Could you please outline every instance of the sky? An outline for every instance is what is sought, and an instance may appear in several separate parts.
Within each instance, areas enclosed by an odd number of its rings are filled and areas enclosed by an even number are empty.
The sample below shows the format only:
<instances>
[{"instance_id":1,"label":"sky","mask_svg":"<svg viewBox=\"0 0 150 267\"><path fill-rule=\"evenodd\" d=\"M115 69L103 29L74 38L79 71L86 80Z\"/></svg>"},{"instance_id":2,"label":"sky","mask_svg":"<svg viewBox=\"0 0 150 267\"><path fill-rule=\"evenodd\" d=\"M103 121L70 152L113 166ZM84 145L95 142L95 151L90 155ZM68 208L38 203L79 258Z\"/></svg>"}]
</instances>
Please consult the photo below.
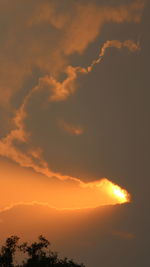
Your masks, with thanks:
<instances>
[{"instance_id":1,"label":"sky","mask_svg":"<svg viewBox=\"0 0 150 267\"><path fill-rule=\"evenodd\" d=\"M34 239L42 233L49 238L57 251L80 262L84 262L87 267L111 266L134 267L147 267L149 262L148 249L150 236L148 227L150 220L148 212L150 199L149 194L150 183L149 176L149 86L150 38L149 33L150 21L149 17L150 7L149 1L139 0L22 0L0 0L0 146L0 232L1 240L10 235L17 234L24 239Z\"/></svg>"}]
</instances>

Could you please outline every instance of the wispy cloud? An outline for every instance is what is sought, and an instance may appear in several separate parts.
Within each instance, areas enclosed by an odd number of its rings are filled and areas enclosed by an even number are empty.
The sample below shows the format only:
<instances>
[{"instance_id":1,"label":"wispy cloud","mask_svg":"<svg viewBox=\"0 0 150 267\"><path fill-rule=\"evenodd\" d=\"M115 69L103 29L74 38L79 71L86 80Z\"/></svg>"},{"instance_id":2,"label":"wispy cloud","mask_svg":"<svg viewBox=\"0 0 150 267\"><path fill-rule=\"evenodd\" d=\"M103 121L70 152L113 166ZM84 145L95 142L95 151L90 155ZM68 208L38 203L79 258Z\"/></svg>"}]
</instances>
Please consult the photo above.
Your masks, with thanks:
<instances>
[{"instance_id":1,"label":"wispy cloud","mask_svg":"<svg viewBox=\"0 0 150 267\"><path fill-rule=\"evenodd\" d=\"M59 120L59 123L58 124L63 130L64 131L69 134L72 135L78 136L83 134L84 132L84 130L82 126L72 124L72 123L65 122L64 120Z\"/></svg>"}]
</instances>

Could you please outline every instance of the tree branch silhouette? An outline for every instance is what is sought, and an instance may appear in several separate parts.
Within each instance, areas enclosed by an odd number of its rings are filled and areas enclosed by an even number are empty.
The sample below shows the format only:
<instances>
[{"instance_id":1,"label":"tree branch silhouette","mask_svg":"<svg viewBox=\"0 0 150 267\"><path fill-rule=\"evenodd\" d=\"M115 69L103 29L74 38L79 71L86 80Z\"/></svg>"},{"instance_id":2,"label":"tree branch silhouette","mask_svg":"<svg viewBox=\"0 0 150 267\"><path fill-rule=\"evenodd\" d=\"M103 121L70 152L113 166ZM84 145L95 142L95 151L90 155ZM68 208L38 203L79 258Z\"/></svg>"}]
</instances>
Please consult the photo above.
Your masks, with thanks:
<instances>
[{"instance_id":1,"label":"tree branch silhouette","mask_svg":"<svg viewBox=\"0 0 150 267\"><path fill-rule=\"evenodd\" d=\"M67 258L61 259L58 257L58 253L56 252L51 251L50 247L50 243L46 238L41 235L40 235L38 239L38 242L34 242L29 245L27 242L20 244L19 245L19 240L20 238L16 236L12 236L6 239L5 243L0 249L0 267L85 267L85 265L75 263L74 261ZM25 258L20 265L15 265L14 261L16 254L16 252L22 253L27 256Z\"/></svg>"}]
</instances>

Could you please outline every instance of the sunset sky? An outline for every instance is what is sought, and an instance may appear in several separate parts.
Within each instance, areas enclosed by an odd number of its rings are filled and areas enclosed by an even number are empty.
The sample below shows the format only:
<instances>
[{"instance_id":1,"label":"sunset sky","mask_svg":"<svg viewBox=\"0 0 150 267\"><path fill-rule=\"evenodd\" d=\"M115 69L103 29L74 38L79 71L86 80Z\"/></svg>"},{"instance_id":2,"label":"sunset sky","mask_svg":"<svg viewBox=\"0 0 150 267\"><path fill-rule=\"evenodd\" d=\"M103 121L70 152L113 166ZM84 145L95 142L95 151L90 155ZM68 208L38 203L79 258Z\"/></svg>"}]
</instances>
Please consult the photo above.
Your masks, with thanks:
<instances>
[{"instance_id":1,"label":"sunset sky","mask_svg":"<svg viewBox=\"0 0 150 267\"><path fill-rule=\"evenodd\" d=\"M150 218L149 213L150 191L149 164L149 115L150 83L149 79L150 61L150 5L149 1L139 0L0 0L0 143L0 242L10 235L18 234L22 239L32 240L42 233L50 240L54 249L78 262L84 262L87 267L148 267L150 262L149 255L149 243L150 239L149 228Z\"/></svg>"}]
</instances>

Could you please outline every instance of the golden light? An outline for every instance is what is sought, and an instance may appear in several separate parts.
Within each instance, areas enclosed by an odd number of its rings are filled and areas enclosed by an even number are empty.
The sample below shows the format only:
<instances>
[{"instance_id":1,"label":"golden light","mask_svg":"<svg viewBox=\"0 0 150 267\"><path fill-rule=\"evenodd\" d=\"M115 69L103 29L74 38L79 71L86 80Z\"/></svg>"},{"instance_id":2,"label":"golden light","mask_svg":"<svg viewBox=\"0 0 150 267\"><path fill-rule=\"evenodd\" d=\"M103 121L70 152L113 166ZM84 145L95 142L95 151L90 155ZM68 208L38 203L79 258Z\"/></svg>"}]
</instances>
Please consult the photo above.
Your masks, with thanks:
<instances>
[{"instance_id":1,"label":"golden light","mask_svg":"<svg viewBox=\"0 0 150 267\"><path fill-rule=\"evenodd\" d=\"M113 184L111 185L112 187L112 193L118 201L120 203L125 203L130 201L130 196L128 192L124 189L123 189L117 185Z\"/></svg>"},{"instance_id":2,"label":"golden light","mask_svg":"<svg viewBox=\"0 0 150 267\"><path fill-rule=\"evenodd\" d=\"M42 203L47 203L51 207L55 208L59 210L64 209L70 209L74 210L76 209L95 208L106 205L112 205L121 204L125 203L130 202L131 198L129 194L126 189L122 188L107 178L89 182L85 182L79 179L73 180L70 179L66 180L62 180L54 178L48 178L34 172L30 170L8 163L0 162L1 176L6 178L4 179L0 179L0 209L11 206L18 203L31 203L35 202ZM17 195L16 192L16 184L17 186ZM21 173L21 179L19 178Z\"/></svg>"}]
</instances>

